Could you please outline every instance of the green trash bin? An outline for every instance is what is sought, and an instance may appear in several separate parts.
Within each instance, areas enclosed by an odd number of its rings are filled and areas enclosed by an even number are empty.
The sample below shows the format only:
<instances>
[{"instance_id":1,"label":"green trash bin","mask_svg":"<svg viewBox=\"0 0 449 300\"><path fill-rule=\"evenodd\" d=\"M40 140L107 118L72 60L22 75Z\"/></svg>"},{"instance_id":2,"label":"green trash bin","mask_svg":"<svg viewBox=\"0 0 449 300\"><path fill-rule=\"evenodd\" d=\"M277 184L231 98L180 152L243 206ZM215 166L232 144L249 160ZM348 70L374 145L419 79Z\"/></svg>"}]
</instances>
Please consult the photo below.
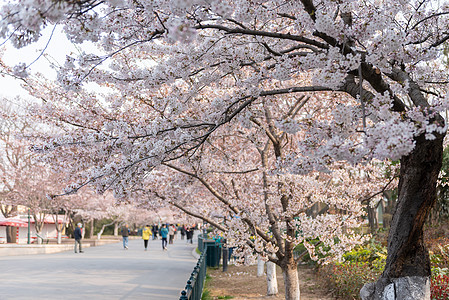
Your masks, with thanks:
<instances>
[{"instance_id":1,"label":"green trash bin","mask_svg":"<svg viewBox=\"0 0 449 300\"><path fill-rule=\"evenodd\" d=\"M204 240L204 247L207 247L206 260L206 265L209 267L219 268L219 265L221 255L220 246L215 240L207 239L208 240Z\"/></svg>"}]
</instances>

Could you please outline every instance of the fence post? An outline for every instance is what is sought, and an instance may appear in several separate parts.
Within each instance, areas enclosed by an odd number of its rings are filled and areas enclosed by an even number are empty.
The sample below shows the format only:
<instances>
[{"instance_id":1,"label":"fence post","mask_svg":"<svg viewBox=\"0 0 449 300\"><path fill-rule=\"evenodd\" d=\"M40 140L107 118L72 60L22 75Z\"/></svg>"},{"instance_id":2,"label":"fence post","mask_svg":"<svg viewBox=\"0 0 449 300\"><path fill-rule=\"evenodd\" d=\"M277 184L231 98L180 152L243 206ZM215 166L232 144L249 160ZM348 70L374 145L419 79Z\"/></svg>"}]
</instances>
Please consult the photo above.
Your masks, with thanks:
<instances>
[{"instance_id":1,"label":"fence post","mask_svg":"<svg viewBox=\"0 0 449 300\"><path fill-rule=\"evenodd\" d=\"M228 269L228 249L224 244L222 250L223 254L222 252L222 257L223 261L222 262L223 268L223 272L226 272Z\"/></svg>"},{"instance_id":2,"label":"fence post","mask_svg":"<svg viewBox=\"0 0 449 300\"><path fill-rule=\"evenodd\" d=\"M191 284L191 281L192 277L190 277L190 278L187 282L187 284L185 288L185 289L188 293L189 289L191 291L193 288Z\"/></svg>"},{"instance_id":3,"label":"fence post","mask_svg":"<svg viewBox=\"0 0 449 300\"><path fill-rule=\"evenodd\" d=\"M187 293L184 289L181 293L181 296L179 300L188 300L187 295L186 297Z\"/></svg>"}]
</instances>

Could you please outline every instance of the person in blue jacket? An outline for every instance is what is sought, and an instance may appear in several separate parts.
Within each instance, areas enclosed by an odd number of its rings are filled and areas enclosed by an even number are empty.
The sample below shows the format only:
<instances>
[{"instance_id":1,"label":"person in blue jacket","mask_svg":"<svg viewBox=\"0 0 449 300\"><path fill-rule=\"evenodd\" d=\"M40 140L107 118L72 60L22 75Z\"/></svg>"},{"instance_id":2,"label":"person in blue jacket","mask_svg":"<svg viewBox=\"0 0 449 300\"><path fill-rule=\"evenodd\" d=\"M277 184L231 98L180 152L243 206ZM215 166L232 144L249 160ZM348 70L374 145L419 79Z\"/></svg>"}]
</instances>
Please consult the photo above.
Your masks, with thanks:
<instances>
[{"instance_id":1,"label":"person in blue jacket","mask_svg":"<svg viewBox=\"0 0 449 300\"><path fill-rule=\"evenodd\" d=\"M160 233L162 240L162 248L163 250L167 250L167 240L168 232L169 232L167 227L166 224L163 224L161 230L160 228Z\"/></svg>"}]
</instances>

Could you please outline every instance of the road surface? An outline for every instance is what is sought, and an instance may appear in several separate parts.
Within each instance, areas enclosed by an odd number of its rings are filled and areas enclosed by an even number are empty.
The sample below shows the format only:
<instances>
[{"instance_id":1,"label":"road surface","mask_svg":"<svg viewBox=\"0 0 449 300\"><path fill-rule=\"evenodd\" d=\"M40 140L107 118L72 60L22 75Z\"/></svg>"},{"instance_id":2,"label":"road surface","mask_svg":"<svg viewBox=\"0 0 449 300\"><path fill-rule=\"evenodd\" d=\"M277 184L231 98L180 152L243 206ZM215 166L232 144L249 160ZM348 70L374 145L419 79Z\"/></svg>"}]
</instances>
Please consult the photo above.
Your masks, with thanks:
<instances>
[{"instance_id":1,"label":"road surface","mask_svg":"<svg viewBox=\"0 0 449 300\"><path fill-rule=\"evenodd\" d=\"M72 251L50 254L29 255L0 257L0 300L34 299L130 299L137 300L141 299L150 300L179 299L180 292L184 287L198 260L191 255L197 243L186 244L185 240L175 240L173 245L168 245L168 251L161 250L161 240L149 240L149 250L144 252L143 240L129 240L129 250L124 250L121 242L95 247L85 248L83 253L76 254Z\"/></svg>"}]
</instances>

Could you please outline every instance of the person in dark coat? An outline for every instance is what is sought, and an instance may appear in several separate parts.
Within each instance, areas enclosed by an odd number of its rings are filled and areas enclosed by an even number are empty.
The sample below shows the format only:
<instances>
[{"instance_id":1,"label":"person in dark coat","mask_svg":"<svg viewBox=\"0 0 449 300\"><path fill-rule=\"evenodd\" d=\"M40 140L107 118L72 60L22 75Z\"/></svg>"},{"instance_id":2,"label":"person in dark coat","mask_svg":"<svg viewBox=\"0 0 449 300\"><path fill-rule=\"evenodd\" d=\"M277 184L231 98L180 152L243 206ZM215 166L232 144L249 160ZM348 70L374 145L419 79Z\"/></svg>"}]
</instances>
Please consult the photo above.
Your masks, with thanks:
<instances>
[{"instance_id":1,"label":"person in dark coat","mask_svg":"<svg viewBox=\"0 0 449 300\"><path fill-rule=\"evenodd\" d=\"M152 226L153 240L157 239L157 235L159 230L158 225L155 224Z\"/></svg>"},{"instance_id":2,"label":"person in dark coat","mask_svg":"<svg viewBox=\"0 0 449 300\"><path fill-rule=\"evenodd\" d=\"M128 248L128 244L129 234L130 232L128 224L125 224L124 228L123 226L121 232L121 233L123 241L123 246L126 251Z\"/></svg>"},{"instance_id":3,"label":"person in dark coat","mask_svg":"<svg viewBox=\"0 0 449 300\"><path fill-rule=\"evenodd\" d=\"M187 244L190 240L191 245L193 242L193 228L189 227L186 228L186 232Z\"/></svg>"},{"instance_id":4,"label":"person in dark coat","mask_svg":"<svg viewBox=\"0 0 449 300\"><path fill-rule=\"evenodd\" d=\"M81 229L82 225L81 223L78 223L77 226L74 231L75 245L74 252L77 253L78 253L77 248L79 248L79 252L82 253L85 251L82 251L82 245L81 241L82 237L82 233Z\"/></svg>"},{"instance_id":5,"label":"person in dark coat","mask_svg":"<svg viewBox=\"0 0 449 300\"><path fill-rule=\"evenodd\" d=\"M181 230L181 240L184 240L184 238L186 234L186 229L184 225L182 225L181 228L180 232Z\"/></svg>"}]
</instances>

